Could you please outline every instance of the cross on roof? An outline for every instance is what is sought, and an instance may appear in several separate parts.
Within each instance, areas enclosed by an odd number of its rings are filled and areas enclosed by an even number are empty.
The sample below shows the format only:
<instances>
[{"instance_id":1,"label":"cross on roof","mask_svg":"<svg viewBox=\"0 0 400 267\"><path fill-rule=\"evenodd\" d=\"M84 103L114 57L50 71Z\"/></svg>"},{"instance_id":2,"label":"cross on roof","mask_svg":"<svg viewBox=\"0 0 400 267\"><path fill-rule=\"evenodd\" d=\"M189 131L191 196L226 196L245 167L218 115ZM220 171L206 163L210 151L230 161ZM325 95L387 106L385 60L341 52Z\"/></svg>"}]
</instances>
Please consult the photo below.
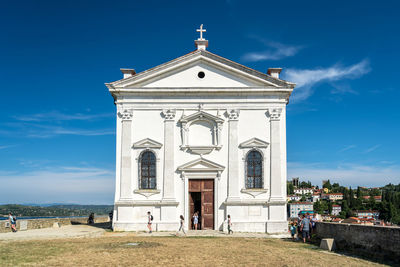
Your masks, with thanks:
<instances>
[{"instance_id":1,"label":"cross on roof","mask_svg":"<svg viewBox=\"0 0 400 267\"><path fill-rule=\"evenodd\" d=\"M204 40L203 37L203 32L206 32L206 29L203 29L203 24L201 24L200 29L195 30L198 32L200 32L200 36L199 40Z\"/></svg>"}]
</instances>

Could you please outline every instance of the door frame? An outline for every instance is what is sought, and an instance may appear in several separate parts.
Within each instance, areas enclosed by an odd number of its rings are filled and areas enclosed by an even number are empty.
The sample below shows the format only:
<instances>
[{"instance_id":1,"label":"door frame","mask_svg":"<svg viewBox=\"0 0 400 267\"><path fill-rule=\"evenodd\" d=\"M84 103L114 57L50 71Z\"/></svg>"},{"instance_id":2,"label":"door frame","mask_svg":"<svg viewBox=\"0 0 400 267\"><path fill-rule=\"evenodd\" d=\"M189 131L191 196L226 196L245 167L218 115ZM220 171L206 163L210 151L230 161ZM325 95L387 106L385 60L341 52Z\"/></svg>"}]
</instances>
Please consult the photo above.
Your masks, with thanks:
<instances>
[{"instance_id":1,"label":"door frame","mask_svg":"<svg viewBox=\"0 0 400 267\"><path fill-rule=\"evenodd\" d=\"M215 208L216 203L215 198L215 179L188 179L188 189L190 185L190 182L195 180L206 181L204 180L212 181L213 183L212 194L213 192L213 230L215 230L215 213L216 215ZM193 215L190 212L190 193L193 193L188 190L188 216L191 216ZM203 197L203 192L205 191L200 190L201 202L201 208L203 208L203 202L204 198ZM202 231L204 227L204 223L203 221L204 217L202 212L202 220L201 225L202 229L201 229ZM190 229L191 223L191 219L188 218L188 229ZM196 193L197 193L197 191L193 191Z\"/></svg>"},{"instance_id":2,"label":"door frame","mask_svg":"<svg viewBox=\"0 0 400 267\"><path fill-rule=\"evenodd\" d=\"M214 227L213 231L218 229L217 221L218 223L218 183L220 178L220 174L216 173L196 172L187 172L189 173L184 172L182 174L184 182L184 216L186 220L185 230L186 229L190 230L190 218L191 214L189 214L189 208L190 210L189 201L189 180L193 180L196 179L200 180L209 179L214 180L214 189L213 187L214 195Z\"/></svg>"}]
</instances>

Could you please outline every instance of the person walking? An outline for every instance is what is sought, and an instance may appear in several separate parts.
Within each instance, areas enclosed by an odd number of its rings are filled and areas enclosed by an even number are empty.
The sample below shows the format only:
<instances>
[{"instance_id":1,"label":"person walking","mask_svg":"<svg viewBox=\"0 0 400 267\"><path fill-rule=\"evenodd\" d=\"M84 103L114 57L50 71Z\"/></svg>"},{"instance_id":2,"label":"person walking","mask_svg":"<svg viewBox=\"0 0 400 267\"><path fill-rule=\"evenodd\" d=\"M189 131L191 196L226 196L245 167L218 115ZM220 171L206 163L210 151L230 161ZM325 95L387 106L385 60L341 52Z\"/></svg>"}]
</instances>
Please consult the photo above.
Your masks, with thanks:
<instances>
[{"instance_id":1,"label":"person walking","mask_svg":"<svg viewBox=\"0 0 400 267\"><path fill-rule=\"evenodd\" d=\"M306 241L306 237L309 241L310 239L310 230L312 227L311 223L307 216L305 216L301 222L300 231L301 229L303 239L303 243L307 242ZM308 215L308 213L306 214Z\"/></svg>"},{"instance_id":2,"label":"person walking","mask_svg":"<svg viewBox=\"0 0 400 267\"><path fill-rule=\"evenodd\" d=\"M313 235L315 232L316 224L318 221L317 215L318 214L314 213L312 219L311 217L312 230Z\"/></svg>"},{"instance_id":3,"label":"person walking","mask_svg":"<svg viewBox=\"0 0 400 267\"><path fill-rule=\"evenodd\" d=\"M297 222L297 240L301 240L302 236L301 238L302 234L301 229L301 224L303 217L303 215L299 215L299 218Z\"/></svg>"},{"instance_id":4,"label":"person walking","mask_svg":"<svg viewBox=\"0 0 400 267\"><path fill-rule=\"evenodd\" d=\"M233 231L231 229L232 226L231 217L229 214L227 217L228 219L227 220L228 234L228 236L231 232L233 235Z\"/></svg>"},{"instance_id":5,"label":"person walking","mask_svg":"<svg viewBox=\"0 0 400 267\"><path fill-rule=\"evenodd\" d=\"M290 227L290 231L292 238L293 242L295 240L295 236L297 228L294 223L295 222L292 222Z\"/></svg>"},{"instance_id":6,"label":"person walking","mask_svg":"<svg viewBox=\"0 0 400 267\"><path fill-rule=\"evenodd\" d=\"M149 234L153 233L152 232L152 225L153 217L150 212L149 210L147 213L148 220L147 227L149 230Z\"/></svg>"},{"instance_id":7,"label":"person walking","mask_svg":"<svg viewBox=\"0 0 400 267\"><path fill-rule=\"evenodd\" d=\"M177 237L178 235L178 233L182 230L183 233L186 237L186 233L184 229L184 219L183 215L180 215L180 227L176 234Z\"/></svg>"},{"instance_id":8,"label":"person walking","mask_svg":"<svg viewBox=\"0 0 400 267\"><path fill-rule=\"evenodd\" d=\"M87 223L87 224L92 225L90 224L94 224L94 213L91 213L88 218Z\"/></svg>"},{"instance_id":9,"label":"person walking","mask_svg":"<svg viewBox=\"0 0 400 267\"><path fill-rule=\"evenodd\" d=\"M14 217L13 216L11 212L9 214L9 220L11 227L12 232L17 232L16 225L16 218Z\"/></svg>"},{"instance_id":10,"label":"person walking","mask_svg":"<svg viewBox=\"0 0 400 267\"><path fill-rule=\"evenodd\" d=\"M198 230L198 225L199 219L198 212L196 211L193 216L193 220L194 230Z\"/></svg>"}]
</instances>

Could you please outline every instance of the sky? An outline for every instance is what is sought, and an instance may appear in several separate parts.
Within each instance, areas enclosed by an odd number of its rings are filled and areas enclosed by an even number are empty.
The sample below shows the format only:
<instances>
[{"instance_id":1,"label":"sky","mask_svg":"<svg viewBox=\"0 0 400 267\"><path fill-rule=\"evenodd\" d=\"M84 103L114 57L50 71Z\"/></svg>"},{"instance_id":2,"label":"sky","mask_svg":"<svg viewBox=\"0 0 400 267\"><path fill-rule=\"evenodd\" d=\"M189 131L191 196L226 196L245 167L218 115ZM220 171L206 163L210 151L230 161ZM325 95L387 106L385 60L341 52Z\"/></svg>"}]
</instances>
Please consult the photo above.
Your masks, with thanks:
<instances>
[{"instance_id":1,"label":"sky","mask_svg":"<svg viewBox=\"0 0 400 267\"><path fill-rule=\"evenodd\" d=\"M112 204L114 199L115 167L115 108L113 100L104 83L121 79L120 68L133 68L139 72L176 58L194 50L194 40L198 38L197 29L201 23L207 31L203 36L210 41L208 51L263 72L272 67L283 67L281 77L297 84L287 109L287 144L288 178L297 177L320 186L322 178L348 186L380 186L390 183L400 184L400 145L398 141L400 126L398 71L400 36L399 2L382 0L378 5L375 1L256 1L225 0L217 1L8 1L1 0L0 19L0 78L1 82L0 123L0 203L53 203Z\"/></svg>"}]
</instances>

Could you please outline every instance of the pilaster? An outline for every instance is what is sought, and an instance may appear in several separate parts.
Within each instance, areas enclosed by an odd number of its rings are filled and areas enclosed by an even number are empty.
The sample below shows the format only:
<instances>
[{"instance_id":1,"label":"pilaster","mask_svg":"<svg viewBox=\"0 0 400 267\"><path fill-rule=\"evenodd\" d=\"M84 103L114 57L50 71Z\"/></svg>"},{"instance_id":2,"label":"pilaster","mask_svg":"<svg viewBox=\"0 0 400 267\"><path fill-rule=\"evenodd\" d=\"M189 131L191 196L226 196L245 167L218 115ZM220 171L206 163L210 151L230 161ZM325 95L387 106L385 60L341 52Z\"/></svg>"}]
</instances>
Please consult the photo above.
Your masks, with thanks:
<instances>
[{"instance_id":1,"label":"pilaster","mask_svg":"<svg viewBox=\"0 0 400 267\"><path fill-rule=\"evenodd\" d=\"M175 118L176 110L163 110L162 115L163 113L164 119L164 154L163 191L163 201L175 201L175 186L174 176L175 172L174 159L174 138Z\"/></svg>"},{"instance_id":2,"label":"pilaster","mask_svg":"<svg viewBox=\"0 0 400 267\"><path fill-rule=\"evenodd\" d=\"M281 142L281 133L280 128L282 109L280 108L271 108L268 113L270 120L270 135L271 143L270 149L271 157L270 155L271 173L271 189L270 202L287 202L284 195L282 183L287 181L282 181L282 176L281 167L282 163Z\"/></svg>"},{"instance_id":3,"label":"pilaster","mask_svg":"<svg viewBox=\"0 0 400 267\"><path fill-rule=\"evenodd\" d=\"M228 145L228 193L227 202L240 200L239 172L238 151L238 122L240 111L238 110L227 110L229 136Z\"/></svg>"},{"instance_id":4,"label":"pilaster","mask_svg":"<svg viewBox=\"0 0 400 267\"><path fill-rule=\"evenodd\" d=\"M129 199L132 197L132 193L131 162L131 147L132 123L133 111L129 109L124 109L118 113L119 118L120 117L122 122L121 133L122 138L121 141L121 162L120 183L120 200Z\"/></svg>"}]
</instances>

